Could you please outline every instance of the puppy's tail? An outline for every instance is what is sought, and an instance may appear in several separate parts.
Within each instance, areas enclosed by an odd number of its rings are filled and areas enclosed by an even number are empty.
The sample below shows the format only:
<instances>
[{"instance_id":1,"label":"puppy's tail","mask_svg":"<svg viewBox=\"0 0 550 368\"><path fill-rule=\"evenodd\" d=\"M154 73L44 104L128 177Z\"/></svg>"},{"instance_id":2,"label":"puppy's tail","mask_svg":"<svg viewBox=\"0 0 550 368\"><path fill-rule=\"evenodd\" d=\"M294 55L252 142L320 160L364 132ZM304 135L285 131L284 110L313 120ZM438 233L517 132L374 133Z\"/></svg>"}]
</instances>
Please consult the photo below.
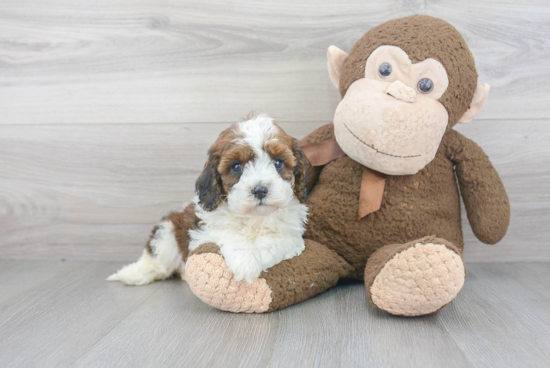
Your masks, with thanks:
<instances>
[{"instance_id":1,"label":"puppy's tail","mask_svg":"<svg viewBox=\"0 0 550 368\"><path fill-rule=\"evenodd\" d=\"M127 265L106 279L108 281L119 281L128 285L144 285L171 277L175 272L179 273L184 280L185 270L185 263L179 249L177 240L175 234L174 223L170 220L164 220L154 229L150 240L138 261L134 263Z\"/></svg>"}]
</instances>

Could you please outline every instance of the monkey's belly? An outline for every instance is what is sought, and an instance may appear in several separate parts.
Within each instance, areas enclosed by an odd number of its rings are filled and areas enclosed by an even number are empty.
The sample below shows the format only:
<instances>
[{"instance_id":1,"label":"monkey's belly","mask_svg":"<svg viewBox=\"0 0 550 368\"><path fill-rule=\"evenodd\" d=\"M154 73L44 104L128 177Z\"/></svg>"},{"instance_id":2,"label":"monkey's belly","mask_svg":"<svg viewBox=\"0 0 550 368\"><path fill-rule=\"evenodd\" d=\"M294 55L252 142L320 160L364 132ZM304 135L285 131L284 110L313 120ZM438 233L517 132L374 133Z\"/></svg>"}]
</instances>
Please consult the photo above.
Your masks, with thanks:
<instances>
[{"instance_id":1,"label":"monkey's belly","mask_svg":"<svg viewBox=\"0 0 550 368\"><path fill-rule=\"evenodd\" d=\"M318 242L335 251L357 269L357 278L362 278L367 259L377 249L387 244L405 243L431 234L453 242L461 251L463 247L461 224L459 194L453 171L453 164L443 156L438 154L432 162L415 175L403 176L387 176L381 209L358 220L359 195L363 166L347 157L336 160L325 166L316 185L310 194L307 203L310 209L307 230L304 236Z\"/></svg>"}]
</instances>

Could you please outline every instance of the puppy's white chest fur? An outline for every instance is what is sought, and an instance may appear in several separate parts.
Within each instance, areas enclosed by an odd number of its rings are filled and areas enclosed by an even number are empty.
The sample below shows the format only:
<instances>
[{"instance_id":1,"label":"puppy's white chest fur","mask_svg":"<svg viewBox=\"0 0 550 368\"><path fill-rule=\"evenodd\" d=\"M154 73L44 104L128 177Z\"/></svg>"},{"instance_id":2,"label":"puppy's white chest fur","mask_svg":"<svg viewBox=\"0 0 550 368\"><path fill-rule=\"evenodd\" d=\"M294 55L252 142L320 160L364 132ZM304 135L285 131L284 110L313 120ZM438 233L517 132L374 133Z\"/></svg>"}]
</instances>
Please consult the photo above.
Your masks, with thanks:
<instances>
[{"instance_id":1,"label":"puppy's white chest fur","mask_svg":"<svg viewBox=\"0 0 550 368\"><path fill-rule=\"evenodd\" d=\"M231 212L227 203L222 202L215 211L205 211L198 203L198 198L194 198L196 215L201 220L199 229L189 231L191 239L189 249L192 251L202 244L211 242L217 244L228 266L228 270L234 274L236 280L245 280L250 283L264 271L285 260L301 254L305 247L303 236L307 219L307 207L294 198L287 207L279 209L266 215L242 215Z\"/></svg>"}]
</instances>

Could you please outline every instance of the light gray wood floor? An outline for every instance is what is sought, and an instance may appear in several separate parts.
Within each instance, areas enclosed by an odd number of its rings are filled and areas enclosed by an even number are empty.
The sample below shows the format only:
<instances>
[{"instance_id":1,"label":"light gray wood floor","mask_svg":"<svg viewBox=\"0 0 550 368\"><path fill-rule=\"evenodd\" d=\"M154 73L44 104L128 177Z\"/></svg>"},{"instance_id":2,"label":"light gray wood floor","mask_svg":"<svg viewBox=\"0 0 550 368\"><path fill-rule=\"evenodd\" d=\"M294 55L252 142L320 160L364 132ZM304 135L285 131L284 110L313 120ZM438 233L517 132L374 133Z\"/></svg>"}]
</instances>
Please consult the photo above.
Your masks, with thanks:
<instances>
[{"instance_id":1,"label":"light gray wood floor","mask_svg":"<svg viewBox=\"0 0 550 368\"><path fill-rule=\"evenodd\" d=\"M262 315L231 314L210 308L195 297L185 282L174 279L142 287L131 287L104 281L105 277L123 264L119 262L0 260L0 367L233 367L406 367L545 367L550 363L550 263L520 263L468 264L468 277L462 291L452 304L435 314L418 318L395 317L379 311L368 304L363 284L355 283L343 284L313 299L281 311Z\"/></svg>"}]
</instances>

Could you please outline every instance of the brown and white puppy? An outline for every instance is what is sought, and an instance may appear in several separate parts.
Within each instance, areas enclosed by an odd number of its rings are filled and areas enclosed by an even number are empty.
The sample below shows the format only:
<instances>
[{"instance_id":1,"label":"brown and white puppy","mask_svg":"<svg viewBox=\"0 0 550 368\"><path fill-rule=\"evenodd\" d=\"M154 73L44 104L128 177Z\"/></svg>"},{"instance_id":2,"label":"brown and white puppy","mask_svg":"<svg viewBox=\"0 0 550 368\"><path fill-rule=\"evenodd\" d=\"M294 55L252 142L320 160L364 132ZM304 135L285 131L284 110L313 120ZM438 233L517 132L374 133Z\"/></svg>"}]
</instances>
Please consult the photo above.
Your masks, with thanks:
<instances>
[{"instance_id":1,"label":"brown and white puppy","mask_svg":"<svg viewBox=\"0 0 550 368\"><path fill-rule=\"evenodd\" d=\"M246 121L234 124L220 134L217 140L210 148L204 169L196 183L195 214L199 221L199 227L189 230L190 240L188 250L192 251L202 244L213 243L218 245L228 267L237 281L244 280L250 283L264 271L284 260L301 254L305 247L303 237L308 210L304 203L306 195L306 159L299 147L299 142L287 134L267 115L248 116ZM158 225L149 247L138 261L125 267L107 279L135 285L141 285L169 277L176 271L184 277L185 263L181 252L182 244L178 244L173 221L165 220Z\"/></svg>"}]
</instances>

